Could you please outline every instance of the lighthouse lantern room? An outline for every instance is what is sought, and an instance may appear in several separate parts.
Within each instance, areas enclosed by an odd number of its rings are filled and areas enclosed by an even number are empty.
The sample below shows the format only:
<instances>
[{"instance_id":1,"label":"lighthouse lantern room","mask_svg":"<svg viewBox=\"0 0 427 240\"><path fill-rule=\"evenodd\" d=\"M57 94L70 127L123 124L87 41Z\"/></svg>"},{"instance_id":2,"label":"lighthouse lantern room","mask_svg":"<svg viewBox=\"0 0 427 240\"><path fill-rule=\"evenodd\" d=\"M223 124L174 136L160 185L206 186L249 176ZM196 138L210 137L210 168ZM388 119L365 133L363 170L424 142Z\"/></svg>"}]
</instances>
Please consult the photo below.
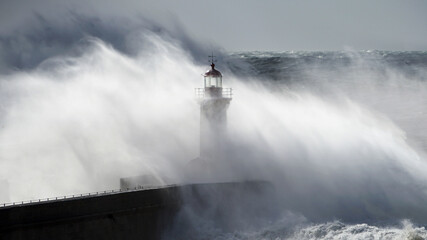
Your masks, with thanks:
<instances>
[{"instance_id":1,"label":"lighthouse lantern room","mask_svg":"<svg viewBox=\"0 0 427 240\"><path fill-rule=\"evenodd\" d=\"M219 71L215 69L215 65L213 62L211 65L211 69L207 71L204 75L204 87L211 87L222 88L222 75Z\"/></svg>"}]
</instances>

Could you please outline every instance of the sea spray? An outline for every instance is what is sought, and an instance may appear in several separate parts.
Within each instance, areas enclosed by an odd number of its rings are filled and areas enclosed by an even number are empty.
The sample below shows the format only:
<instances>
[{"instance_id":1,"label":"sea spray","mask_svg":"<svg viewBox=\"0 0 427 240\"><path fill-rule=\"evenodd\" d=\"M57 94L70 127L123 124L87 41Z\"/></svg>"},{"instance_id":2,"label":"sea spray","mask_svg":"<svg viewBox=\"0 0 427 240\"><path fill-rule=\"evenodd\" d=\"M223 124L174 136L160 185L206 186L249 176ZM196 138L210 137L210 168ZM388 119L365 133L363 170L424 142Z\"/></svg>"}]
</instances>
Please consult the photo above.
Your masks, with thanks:
<instances>
[{"instance_id":1,"label":"sea spray","mask_svg":"<svg viewBox=\"0 0 427 240\"><path fill-rule=\"evenodd\" d=\"M83 55L76 57L59 57L47 60L39 68L26 72L19 72L3 76L0 89L2 101L2 118L0 134L1 162L1 176L8 180L10 192L10 200L15 201L118 188L119 178L141 174L162 174L172 177L179 174L175 169L196 155L197 147L197 105L193 99L193 84L202 68L193 65L173 44L154 42L163 48L156 50L159 55L146 58L134 59L124 56L99 40L90 38Z\"/></svg>"},{"instance_id":2,"label":"sea spray","mask_svg":"<svg viewBox=\"0 0 427 240\"><path fill-rule=\"evenodd\" d=\"M205 66L195 64L191 56L172 40L147 31L139 36L150 48L141 47L134 56L124 55L102 40L89 38L78 56L57 56L46 60L37 68L25 71L17 71L1 76L0 91L1 104L0 155L0 173L9 189L7 194L12 201L117 188L120 177L147 174L172 178L181 183L189 180L182 169L192 159L197 158L199 117L193 89L202 85L201 73L207 70ZM304 216L307 222L316 221L327 222L337 218L342 220L344 226L373 226L378 221L392 222L407 218L418 224L427 219L425 163L423 151L412 146L405 131L390 113L396 113L388 101L376 102L371 100L394 95L394 83L408 80L404 74L386 74L397 80L379 84L375 77L383 74L363 75L363 88L352 84L341 86L334 74L317 74L304 70L304 76L310 76L309 81L298 83L279 82L266 84L270 79L261 75L241 76L231 71L231 67L224 64L224 81L236 91L229 110L227 156L218 164L227 164L226 171L216 173L215 181L260 179L272 182L280 196L277 211L291 212L295 216ZM418 100L424 103L422 95L426 85L422 82L416 82L421 87L400 93L413 107ZM359 69L349 61L349 67L354 67L350 79L356 81ZM328 82L314 84L316 76L328 76Z\"/></svg>"}]
</instances>

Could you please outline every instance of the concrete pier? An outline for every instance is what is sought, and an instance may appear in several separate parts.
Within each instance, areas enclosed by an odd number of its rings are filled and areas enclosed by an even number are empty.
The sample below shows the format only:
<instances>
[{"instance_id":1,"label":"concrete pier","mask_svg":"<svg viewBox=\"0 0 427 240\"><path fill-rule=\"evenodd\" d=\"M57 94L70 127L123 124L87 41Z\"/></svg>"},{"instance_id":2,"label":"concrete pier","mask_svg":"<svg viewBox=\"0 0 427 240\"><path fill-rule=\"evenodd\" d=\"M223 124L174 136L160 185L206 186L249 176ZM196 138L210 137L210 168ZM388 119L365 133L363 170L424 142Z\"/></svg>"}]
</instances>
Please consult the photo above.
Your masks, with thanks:
<instances>
[{"instance_id":1,"label":"concrete pier","mask_svg":"<svg viewBox=\"0 0 427 240\"><path fill-rule=\"evenodd\" d=\"M243 213L247 214L254 209L258 210L265 204L256 200L263 197L266 189L271 192L272 186L265 182L240 182L236 183L211 183L164 187L155 189L142 189L89 197L58 200L4 207L0 208L0 240L65 239L102 239L161 239L166 234L185 234L191 231L191 220L184 216L189 209L204 218L211 218L219 224L231 228L235 227L232 222L232 215L235 209L238 214ZM262 203L260 206L255 206L253 202ZM182 227L184 222L186 227ZM214 215L208 214L214 212Z\"/></svg>"}]
</instances>

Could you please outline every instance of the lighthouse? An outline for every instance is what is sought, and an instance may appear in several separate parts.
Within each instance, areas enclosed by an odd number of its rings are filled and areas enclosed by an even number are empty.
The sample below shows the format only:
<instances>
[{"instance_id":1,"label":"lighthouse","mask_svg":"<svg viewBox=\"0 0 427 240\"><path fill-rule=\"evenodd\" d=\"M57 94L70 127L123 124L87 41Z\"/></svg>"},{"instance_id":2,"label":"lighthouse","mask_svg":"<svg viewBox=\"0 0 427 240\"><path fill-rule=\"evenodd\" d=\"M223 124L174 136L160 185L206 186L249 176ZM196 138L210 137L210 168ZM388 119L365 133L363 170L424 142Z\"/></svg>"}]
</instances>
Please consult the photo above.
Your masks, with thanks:
<instances>
[{"instance_id":1,"label":"lighthouse","mask_svg":"<svg viewBox=\"0 0 427 240\"><path fill-rule=\"evenodd\" d=\"M211 68L203 74L203 80L204 88L196 88L196 93L200 106L200 157L207 160L211 159L222 158L224 146L226 140L227 110L232 99L232 88L223 88L223 81L221 72L215 69L214 56L210 56Z\"/></svg>"}]
</instances>

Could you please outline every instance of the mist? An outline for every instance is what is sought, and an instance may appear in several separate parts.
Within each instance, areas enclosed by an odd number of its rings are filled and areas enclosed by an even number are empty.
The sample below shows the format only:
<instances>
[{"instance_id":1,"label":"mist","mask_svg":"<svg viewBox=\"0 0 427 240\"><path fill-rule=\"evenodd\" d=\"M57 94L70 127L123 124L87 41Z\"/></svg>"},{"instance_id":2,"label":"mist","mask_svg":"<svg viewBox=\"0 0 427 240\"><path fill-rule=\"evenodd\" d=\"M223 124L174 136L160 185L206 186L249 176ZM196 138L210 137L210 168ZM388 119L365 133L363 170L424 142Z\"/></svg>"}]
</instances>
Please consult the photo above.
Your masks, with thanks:
<instances>
[{"instance_id":1,"label":"mist","mask_svg":"<svg viewBox=\"0 0 427 240\"><path fill-rule=\"evenodd\" d=\"M197 106L193 99L193 83L197 82L201 68L191 64L186 53L172 44L164 41L158 36L147 32L143 37L146 43L151 43L150 48L140 53L140 57L132 59L118 52L98 39L88 38L83 55L76 57L58 57L47 60L32 71L3 75L1 83L2 108L1 153L1 177L8 182L10 189L9 200L16 200L116 188L120 177L130 176L146 173L168 172L176 165L197 155Z\"/></svg>"},{"instance_id":2,"label":"mist","mask_svg":"<svg viewBox=\"0 0 427 240\"><path fill-rule=\"evenodd\" d=\"M4 57L0 79L0 202L7 202L42 198L119 188L119 178L147 174L181 183L193 183L184 168L188 163L199 155L199 107L194 95L194 88L202 86L202 74L208 65L197 60L205 50L202 43L194 47L183 37L147 28L134 28L126 33L112 31L114 36L127 35L117 42L104 35L75 34L72 26L70 35L76 36L72 43L63 45L59 39L57 49L72 47L72 51L48 51L36 60L13 62ZM235 94L228 111L228 136L225 159L217 159L222 171L214 172L214 182L250 180L266 180L272 182L279 196L279 209L288 214L286 218L307 219L315 221L342 219L348 222L410 219L416 222L425 222L427 214L426 199L426 171L424 135L420 133L424 129L426 94L425 70L417 67L412 74L405 74L375 60L368 60L351 50L344 53L351 60L343 72L336 72L333 66L315 68L311 65L303 65L303 79L290 79L282 85L254 74L240 75L235 73L233 66L225 61L216 65L224 74L224 87L232 87ZM16 55L17 51L3 50L2 56ZM253 69L242 63L239 67L250 74ZM219 49L220 59L227 59Z\"/></svg>"},{"instance_id":3,"label":"mist","mask_svg":"<svg viewBox=\"0 0 427 240\"><path fill-rule=\"evenodd\" d=\"M387 114L395 114L397 109L401 110L400 114L413 111L412 107L425 92L425 87L406 91L400 90L398 95L390 93L396 88L393 84L385 83L378 87L376 80L371 77L372 81L368 86L356 84L346 83L347 89L334 89L329 95L323 94L319 96L317 88L294 91L290 89L274 90L255 84L232 82L237 92L229 111L230 120L229 129L233 138L233 160L240 160L235 169L258 179L268 179L277 184L277 188L283 195L283 202L314 219L326 217L331 219L335 217L349 221L367 221L371 218L381 219L413 217L420 220L424 218L426 209L424 205L426 187L424 151L420 143L423 139L407 139L408 135L412 137L415 133L411 132L407 133L397 124L398 120L405 128L421 120L419 116L415 118L399 119L395 122ZM387 98L388 102L373 102L373 99ZM327 83L333 85L333 81L342 81L341 75ZM365 91L366 88L376 88L375 92ZM347 94L346 90L351 90L354 94ZM398 102L402 98L408 102Z\"/></svg>"}]
</instances>

